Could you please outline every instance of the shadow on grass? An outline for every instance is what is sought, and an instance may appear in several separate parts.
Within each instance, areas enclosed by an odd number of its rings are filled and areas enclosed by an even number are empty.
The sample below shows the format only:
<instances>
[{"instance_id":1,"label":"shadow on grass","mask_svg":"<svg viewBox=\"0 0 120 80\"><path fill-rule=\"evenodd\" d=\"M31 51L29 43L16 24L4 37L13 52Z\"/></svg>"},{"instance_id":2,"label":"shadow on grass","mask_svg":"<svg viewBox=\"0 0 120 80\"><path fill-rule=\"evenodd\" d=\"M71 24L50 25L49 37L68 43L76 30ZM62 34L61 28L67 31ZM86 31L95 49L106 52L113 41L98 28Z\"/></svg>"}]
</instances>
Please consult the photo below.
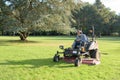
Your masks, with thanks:
<instances>
[{"instance_id":1,"label":"shadow on grass","mask_svg":"<svg viewBox=\"0 0 120 80\"><path fill-rule=\"evenodd\" d=\"M55 39L46 39L49 40L74 40L74 37L73 39L71 38L58 38L60 39L57 38Z\"/></svg>"},{"instance_id":2,"label":"shadow on grass","mask_svg":"<svg viewBox=\"0 0 120 80\"><path fill-rule=\"evenodd\" d=\"M36 68L45 67L49 67L62 68L70 68L75 67L74 64L75 63L69 63L62 61L57 62L53 62L52 58L47 58L45 59L36 59L22 60L20 61L8 60L6 62L2 63L0 63L0 67L2 64L2 66L6 65L4 66L8 65L6 66L12 66L14 68L15 66L15 68L19 66L21 66L25 68ZM96 65L88 64L83 64L86 65L90 66L94 66ZM61 64L62 64L62 65L61 66Z\"/></svg>"},{"instance_id":3,"label":"shadow on grass","mask_svg":"<svg viewBox=\"0 0 120 80\"><path fill-rule=\"evenodd\" d=\"M37 41L32 41L28 40L24 41L20 40L7 40L4 42L16 43L40 43Z\"/></svg>"},{"instance_id":4,"label":"shadow on grass","mask_svg":"<svg viewBox=\"0 0 120 80\"><path fill-rule=\"evenodd\" d=\"M98 38L98 40L109 41L114 41L117 42L115 41L119 42L120 41L120 37L105 37L101 38Z\"/></svg>"},{"instance_id":5,"label":"shadow on grass","mask_svg":"<svg viewBox=\"0 0 120 80\"><path fill-rule=\"evenodd\" d=\"M13 43L43 43L40 41L32 41L28 40L24 41L18 40L0 40L0 46L10 46L12 42Z\"/></svg>"},{"instance_id":6,"label":"shadow on grass","mask_svg":"<svg viewBox=\"0 0 120 80\"><path fill-rule=\"evenodd\" d=\"M106 55L110 54L109 53L105 53L101 52L101 54Z\"/></svg>"},{"instance_id":7,"label":"shadow on grass","mask_svg":"<svg viewBox=\"0 0 120 80\"><path fill-rule=\"evenodd\" d=\"M4 63L0 63L0 65L14 65L14 67L20 65L24 66L28 68L38 68L44 66L52 67L57 66L65 62L59 61L61 62L53 62L52 58L47 58L45 59L32 59L26 60L16 61L12 60L14 61L10 60L12 61L8 60ZM72 66L59 66L59 68L63 68L70 67ZM30 65L30 66L29 67L29 65Z\"/></svg>"}]
</instances>

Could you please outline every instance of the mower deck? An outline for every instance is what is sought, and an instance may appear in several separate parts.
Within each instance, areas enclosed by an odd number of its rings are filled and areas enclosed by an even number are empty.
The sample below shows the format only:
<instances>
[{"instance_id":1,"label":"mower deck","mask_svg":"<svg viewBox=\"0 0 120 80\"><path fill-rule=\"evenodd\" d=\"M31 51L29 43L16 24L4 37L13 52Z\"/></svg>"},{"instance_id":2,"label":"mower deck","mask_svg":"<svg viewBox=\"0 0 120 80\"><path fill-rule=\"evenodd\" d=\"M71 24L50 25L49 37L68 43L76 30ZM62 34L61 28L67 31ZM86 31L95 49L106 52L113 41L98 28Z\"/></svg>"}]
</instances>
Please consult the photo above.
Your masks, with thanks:
<instances>
[{"instance_id":1,"label":"mower deck","mask_svg":"<svg viewBox=\"0 0 120 80\"><path fill-rule=\"evenodd\" d=\"M97 60L92 58L83 58L82 60L82 64L91 64L95 65L100 64L100 61Z\"/></svg>"},{"instance_id":2,"label":"mower deck","mask_svg":"<svg viewBox=\"0 0 120 80\"><path fill-rule=\"evenodd\" d=\"M100 64L100 61L97 60L92 58L82 58L82 64L89 64L96 65ZM63 58L64 61L70 63L74 63L75 59L76 58Z\"/></svg>"}]
</instances>

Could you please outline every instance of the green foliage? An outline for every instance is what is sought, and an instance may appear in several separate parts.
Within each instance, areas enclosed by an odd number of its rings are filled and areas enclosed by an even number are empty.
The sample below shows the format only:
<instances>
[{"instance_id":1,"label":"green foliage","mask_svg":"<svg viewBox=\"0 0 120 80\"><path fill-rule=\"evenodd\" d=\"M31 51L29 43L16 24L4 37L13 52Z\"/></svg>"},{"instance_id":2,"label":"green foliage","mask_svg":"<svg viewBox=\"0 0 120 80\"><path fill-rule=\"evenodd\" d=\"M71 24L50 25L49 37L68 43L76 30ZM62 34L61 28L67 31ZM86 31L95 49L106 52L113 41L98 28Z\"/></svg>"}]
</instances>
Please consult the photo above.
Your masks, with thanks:
<instances>
[{"instance_id":1,"label":"green foliage","mask_svg":"<svg viewBox=\"0 0 120 80\"><path fill-rule=\"evenodd\" d=\"M119 33L117 32L113 32L115 33L111 33L111 36L119 36Z\"/></svg>"},{"instance_id":2,"label":"green foliage","mask_svg":"<svg viewBox=\"0 0 120 80\"><path fill-rule=\"evenodd\" d=\"M42 18L38 20L35 24L35 26L38 27L36 28L41 30L39 31L55 31L59 33L68 34L70 33L71 27L70 29L71 24L70 22L71 16L70 18L71 12L71 10L74 9L75 2L74 4L73 0L65 1L67 0L57 1L58 0L52 1L53 0L47 2L51 8L51 12L49 12L49 14L45 16L42 16Z\"/></svg>"},{"instance_id":3,"label":"green foliage","mask_svg":"<svg viewBox=\"0 0 120 80\"><path fill-rule=\"evenodd\" d=\"M105 7L102 3L101 0L96 0L94 4L85 3L79 0L0 0L0 31L3 33L8 31L10 32L19 33L22 38L25 39L30 35L28 34L32 32L37 32L41 33L42 32L46 32L47 35L49 31L50 32L55 32L59 34L69 34L72 30L73 32L72 28L81 29L86 33L88 33L88 31L91 26L95 26L96 33L99 34L105 35L109 35L114 32L116 32L120 33L119 24L120 26L119 16L115 14L116 13L110 10L110 9ZM26 38L25 37L26 35Z\"/></svg>"},{"instance_id":4,"label":"green foliage","mask_svg":"<svg viewBox=\"0 0 120 80\"><path fill-rule=\"evenodd\" d=\"M6 31L7 30L15 32L20 33L20 36L26 36L23 34L26 34L34 30L35 31L55 31L59 33L65 34L69 34L71 29L71 25L70 21L71 17L70 18L71 12L71 10L74 9L77 4L75 4L74 0L68 0L70 1L64 0L59 1L57 0L39 0L10 0L6 0L3 2L3 0L0 1L2 1L4 5L5 6L0 6L2 7L3 13L3 14L7 16L8 17L3 19L7 20L8 21L4 23L2 22L5 27L7 27ZM8 7L5 9L3 9L4 7ZM9 16L10 20L8 18ZM4 24L6 23L6 25Z\"/></svg>"},{"instance_id":5,"label":"green foliage","mask_svg":"<svg viewBox=\"0 0 120 80\"><path fill-rule=\"evenodd\" d=\"M89 28L93 25L96 27L101 25L103 20L102 19L96 7L95 7L92 5L88 4L84 6L79 9L80 10L73 11L73 17L76 21L77 22L73 25L76 25L77 29L81 29L82 27L83 31L87 30L87 32Z\"/></svg>"},{"instance_id":6,"label":"green foliage","mask_svg":"<svg viewBox=\"0 0 120 80\"><path fill-rule=\"evenodd\" d=\"M118 32L120 35L120 15L115 17L116 20L113 24L111 28L112 32Z\"/></svg>"},{"instance_id":7,"label":"green foliage","mask_svg":"<svg viewBox=\"0 0 120 80\"><path fill-rule=\"evenodd\" d=\"M81 29L82 27L83 31L85 31L87 33L91 26L95 26L96 33L98 34L100 33L109 35L107 34L111 34L109 33L113 32L111 28L116 21L116 16L115 12L110 11L110 9L105 7L101 2L100 0L96 0L96 1L93 5L88 3L85 3L81 5L83 6L79 9L74 10L72 11L73 19L76 21L74 21L72 26L74 26L78 29Z\"/></svg>"}]
</instances>

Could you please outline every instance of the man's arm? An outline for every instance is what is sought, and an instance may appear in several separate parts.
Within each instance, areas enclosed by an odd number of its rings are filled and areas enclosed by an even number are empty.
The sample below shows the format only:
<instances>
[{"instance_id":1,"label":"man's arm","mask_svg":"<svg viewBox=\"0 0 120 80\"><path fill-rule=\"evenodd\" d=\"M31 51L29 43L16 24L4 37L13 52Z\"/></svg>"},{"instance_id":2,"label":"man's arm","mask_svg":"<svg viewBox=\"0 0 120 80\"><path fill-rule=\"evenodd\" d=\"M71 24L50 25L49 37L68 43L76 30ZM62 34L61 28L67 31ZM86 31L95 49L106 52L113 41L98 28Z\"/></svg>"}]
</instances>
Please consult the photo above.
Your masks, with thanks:
<instances>
[{"instance_id":1,"label":"man's arm","mask_svg":"<svg viewBox=\"0 0 120 80\"><path fill-rule=\"evenodd\" d=\"M85 34L81 34L81 41L86 42L88 41L88 39L86 35Z\"/></svg>"}]
</instances>

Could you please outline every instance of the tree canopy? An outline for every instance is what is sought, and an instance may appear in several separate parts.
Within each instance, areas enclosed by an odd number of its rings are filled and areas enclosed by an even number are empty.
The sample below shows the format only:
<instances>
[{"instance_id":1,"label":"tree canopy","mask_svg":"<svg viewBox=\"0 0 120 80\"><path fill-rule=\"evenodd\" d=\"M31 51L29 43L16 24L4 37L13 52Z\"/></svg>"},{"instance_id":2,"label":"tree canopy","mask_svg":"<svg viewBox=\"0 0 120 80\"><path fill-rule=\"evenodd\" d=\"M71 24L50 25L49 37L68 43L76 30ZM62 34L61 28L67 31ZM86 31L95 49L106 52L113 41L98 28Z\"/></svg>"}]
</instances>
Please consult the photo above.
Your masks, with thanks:
<instances>
[{"instance_id":1,"label":"tree canopy","mask_svg":"<svg viewBox=\"0 0 120 80\"><path fill-rule=\"evenodd\" d=\"M26 40L30 33L31 34L35 32L42 33L40 32L44 32L46 33L51 32L61 34L70 34L71 32L75 32L76 29L82 29L86 34L91 26L95 26L95 29L97 34L101 33L103 35L109 35L112 33L116 32L120 33L120 15L116 15L115 12L111 11L110 9L105 7L100 0L96 0L94 4L91 4L83 2L80 0L0 0L0 30L1 34L3 34L7 32L20 34L19 35L21 40Z\"/></svg>"},{"instance_id":2,"label":"tree canopy","mask_svg":"<svg viewBox=\"0 0 120 80\"><path fill-rule=\"evenodd\" d=\"M100 0L96 0L96 1L93 5L88 3L83 3L83 6L80 8L72 11L72 14L74 21L75 19L75 23L73 23L73 27L74 25L77 29L81 29L81 27L84 31L88 32L88 30L91 26L95 26L96 33L98 34L102 33L100 34L106 35L110 35L110 33L114 32L110 29L114 27L112 26L117 23L114 23L117 21L115 12L111 11L110 9L105 7Z\"/></svg>"}]
</instances>

